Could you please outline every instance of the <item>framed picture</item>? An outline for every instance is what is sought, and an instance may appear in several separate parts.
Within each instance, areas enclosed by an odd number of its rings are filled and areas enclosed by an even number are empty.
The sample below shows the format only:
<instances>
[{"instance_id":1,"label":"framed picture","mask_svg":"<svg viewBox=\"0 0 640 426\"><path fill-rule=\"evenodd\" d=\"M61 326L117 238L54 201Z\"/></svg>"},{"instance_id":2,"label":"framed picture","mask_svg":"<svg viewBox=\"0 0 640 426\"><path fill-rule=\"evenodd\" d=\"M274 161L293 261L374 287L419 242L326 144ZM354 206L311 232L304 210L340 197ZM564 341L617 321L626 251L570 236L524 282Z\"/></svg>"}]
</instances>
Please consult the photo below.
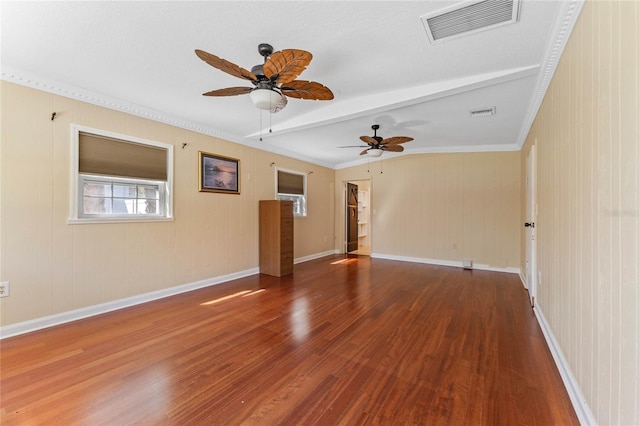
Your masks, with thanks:
<instances>
[{"instance_id":1,"label":"framed picture","mask_svg":"<svg viewBox=\"0 0 640 426\"><path fill-rule=\"evenodd\" d=\"M214 192L236 194L240 193L240 186L239 178L240 174L239 165L239 159L225 157L199 151L199 192Z\"/></svg>"}]
</instances>

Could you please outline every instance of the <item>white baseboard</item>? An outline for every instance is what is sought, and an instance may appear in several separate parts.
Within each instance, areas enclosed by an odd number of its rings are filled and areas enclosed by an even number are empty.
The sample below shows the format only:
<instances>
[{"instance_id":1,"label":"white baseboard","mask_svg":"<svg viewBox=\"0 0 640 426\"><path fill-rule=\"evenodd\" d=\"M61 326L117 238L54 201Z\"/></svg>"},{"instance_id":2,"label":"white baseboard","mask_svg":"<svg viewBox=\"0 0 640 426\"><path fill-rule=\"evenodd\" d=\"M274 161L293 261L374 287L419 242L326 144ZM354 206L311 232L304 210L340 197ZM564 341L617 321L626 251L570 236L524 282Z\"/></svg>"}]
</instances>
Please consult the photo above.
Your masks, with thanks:
<instances>
[{"instance_id":1,"label":"white baseboard","mask_svg":"<svg viewBox=\"0 0 640 426\"><path fill-rule=\"evenodd\" d=\"M311 255L298 258L294 259L294 264L302 263L305 262L327 256L339 253L338 250L333 249L335 250L331 250Z\"/></svg>"},{"instance_id":2,"label":"white baseboard","mask_svg":"<svg viewBox=\"0 0 640 426\"><path fill-rule=\"evenodd\" d=\"M409 257L378 253L372 253L370 257L390 260L394 260L418 263L432 264L433 265L463 268L463 261L453 261L436 259ZM508 273L521 274L520 268L508 267L504 268L500 267L494 267L489 265L473 263L473 269L498 272L504 272Z\"/></svg>"},{"instance_id":3,"label":"white baseboard","mask_svg":"<svg viewBox=\"0 0 640 426\"><path fill-rule=\"evenodd\" d=\"M581 425L598 425L583 394L557 341L544 315L538 306L534 306L534 312L544 335L546 341L570 398L574 409Z\"/></svg>"},{"instance_id":4,"label":"white baseboard","mask_svg":"<svg viewBox=\"0 0 640 426\"><path fill-rule=\"evenodd\" d=\"M114 301L87 307L6 326L0 328L0 340L38 330L144 303L166 297L230 281L259 273L258 267L247 270L216 277ZM596 421L580 388L540 308L536 305L534 312L568 393L581 425L597 425ZM462 268L462 262L399 256L375 253L370 256L376 258L429 264ZM526 282L519 268L499 268L482 265L474 264L474 269L512 273L518 274L524 286ZM339 250L332 250L295 259L294 263L301 263L333 254L338 254Z\"/></svg>"},{"instance_id":5,"label":"white baseboard","mask_svg":"<svg viewBox=\"0 0 640 426\"><path fill-rule=\"evenodd\" d=\"M523 274L521 270L518 274L522 283L524 288L527 289L528 289L527 285L526 278Z\"/></svg>"},{"instance_id":6,"label":"white baseboard","mask_svg":"<svg viewBox=\"0 0 640 426\"><path fill-rule=\"evenodd\" d=\"M202 288L257 274L259 271L258 267L247 270L207 279L165 289L117 300L87 307L35 319L0 327L0 340L22 334L101 314L155 300Z\"/></svg>"},{"instance_id":7,"label":"white baseboard","mask_svg":"<svg viewBox=\"0 0 640 426\"><path fill-rule=\"evenodd\" d=\"M259 268L252 268L246 270L165 289L104 303L74 310L0 327L0 340L3 339L89 317L140 304L209 286L219 284L259 273ZM337 253L337 249L295 259L294 263L301 263Z\"/></svg>"}]
</instances>

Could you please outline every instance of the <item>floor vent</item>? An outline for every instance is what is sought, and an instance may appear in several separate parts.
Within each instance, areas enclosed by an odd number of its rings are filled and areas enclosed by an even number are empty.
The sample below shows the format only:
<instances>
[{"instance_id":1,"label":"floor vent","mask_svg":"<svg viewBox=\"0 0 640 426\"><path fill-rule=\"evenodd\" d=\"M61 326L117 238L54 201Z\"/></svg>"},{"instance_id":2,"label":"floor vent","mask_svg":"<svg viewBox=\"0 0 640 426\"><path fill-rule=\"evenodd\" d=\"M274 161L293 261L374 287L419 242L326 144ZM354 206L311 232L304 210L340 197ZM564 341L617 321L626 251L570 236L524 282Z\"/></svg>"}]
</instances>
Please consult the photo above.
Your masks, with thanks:
<instances>
[{"instance_id":1,"label":"floor vent","mask_svg":"<svg viewBox=\"0 0 640 426\"><path fill-rule=\"evenodd\" d=\"M420 17L423 23L429 39L431 43L437 43L458 36L473 33L511 23L515 23L518 19L520 0L473 0L425 15Z\"/></svg>"}]
</instances>

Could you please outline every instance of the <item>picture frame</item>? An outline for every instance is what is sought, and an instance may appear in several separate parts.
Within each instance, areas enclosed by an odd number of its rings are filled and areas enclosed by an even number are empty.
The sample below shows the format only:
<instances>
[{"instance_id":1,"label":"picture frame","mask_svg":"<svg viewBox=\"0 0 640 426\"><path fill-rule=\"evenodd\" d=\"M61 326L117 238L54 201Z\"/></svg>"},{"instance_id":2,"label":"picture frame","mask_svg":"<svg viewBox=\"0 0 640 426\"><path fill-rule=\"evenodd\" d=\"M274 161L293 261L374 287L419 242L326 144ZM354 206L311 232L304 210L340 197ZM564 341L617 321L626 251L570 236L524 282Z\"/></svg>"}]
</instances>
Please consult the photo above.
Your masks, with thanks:
<instances>
[{"instance_id":1,"label":"picture frame","mask_svg":"<svg viewBox=\"0 0 640 426\"><path fill-rule=\"evenodd\" d=\"M206 192L223 193L234 194L240 194L240 160L215 154L199 151L198 156L198 164L199 192Z\"/></svg>"}]
</instances>

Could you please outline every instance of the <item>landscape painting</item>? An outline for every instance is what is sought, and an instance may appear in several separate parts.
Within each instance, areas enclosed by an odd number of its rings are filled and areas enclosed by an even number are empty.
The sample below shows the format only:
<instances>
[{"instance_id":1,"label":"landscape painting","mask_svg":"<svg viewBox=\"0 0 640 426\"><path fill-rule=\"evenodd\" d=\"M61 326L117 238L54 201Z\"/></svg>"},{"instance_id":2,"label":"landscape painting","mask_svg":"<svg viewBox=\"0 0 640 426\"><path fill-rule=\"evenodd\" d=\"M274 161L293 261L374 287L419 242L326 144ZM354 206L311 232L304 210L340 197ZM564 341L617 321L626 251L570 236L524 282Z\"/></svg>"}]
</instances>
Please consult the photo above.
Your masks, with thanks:
<instances>
[{"instance_id":1,"label":"landscape painting","mask_svg":"<svg viewBox=\"0 0 640 426\"><path fill-rule=\"evenodd\" d=\"M199 152L199 192L216 192L236 194L240 194L239 183L239 160L203 152Z\"/></svg>"}]
</instances>

